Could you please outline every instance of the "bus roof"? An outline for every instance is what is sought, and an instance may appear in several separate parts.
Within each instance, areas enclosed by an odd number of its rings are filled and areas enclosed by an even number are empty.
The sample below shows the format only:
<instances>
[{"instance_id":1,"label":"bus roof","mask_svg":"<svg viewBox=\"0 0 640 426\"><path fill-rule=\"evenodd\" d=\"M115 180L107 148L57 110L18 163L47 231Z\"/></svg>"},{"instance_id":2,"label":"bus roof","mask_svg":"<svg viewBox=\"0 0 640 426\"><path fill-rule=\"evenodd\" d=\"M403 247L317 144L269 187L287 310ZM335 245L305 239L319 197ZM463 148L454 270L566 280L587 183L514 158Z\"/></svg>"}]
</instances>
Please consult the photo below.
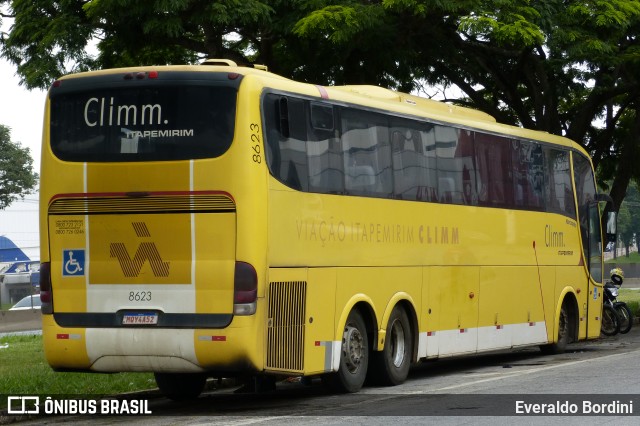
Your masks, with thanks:
<instances>
[{"instance_id":1,"label":"bus roof","mask_svg":"<svg viewBox=\"0 0 640 426\"><path fill-rule=\"evenodd\" d=\"M224 72L252 76L262 81L263 86L286 91L353 104L409 115L418 116L473 129L480 129L502 135L511 136L560 145L577 150L589 157L586 151L578 144L567 138L542 131L529 129L497 122L494 117L481 111L421 97L377 86L365 85L323 86L295 81L268 71L265 66L238 66L234 61L214 59L206 61L199 65L164 65L107 69L80 73L64 76L58 80L119 73L128 73L157 71Z\"/></svg>"}]
</instances>

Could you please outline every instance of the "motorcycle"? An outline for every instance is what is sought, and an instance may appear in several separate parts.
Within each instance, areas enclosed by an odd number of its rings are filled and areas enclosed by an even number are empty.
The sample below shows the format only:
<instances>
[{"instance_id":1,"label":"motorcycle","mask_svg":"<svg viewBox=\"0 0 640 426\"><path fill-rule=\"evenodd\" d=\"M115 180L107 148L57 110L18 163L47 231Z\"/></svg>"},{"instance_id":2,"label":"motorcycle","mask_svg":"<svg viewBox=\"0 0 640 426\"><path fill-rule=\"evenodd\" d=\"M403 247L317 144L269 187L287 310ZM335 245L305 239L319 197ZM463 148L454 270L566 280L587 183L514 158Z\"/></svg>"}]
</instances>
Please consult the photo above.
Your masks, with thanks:
<instances>
[{"instance_id":1,"label":"motorcycle","mask_svg":"<svg viewBox=\"0 0 640 426\"><path fill-rule=\"evenodd\" d=\"M621 268L614 268L611 272L611 281L606 282L604 286L603 317L603 323L601 331L606 335L613 335L617 333L613 331L617 328L620 333L624 334L629 332L633 324L633 316L631 311L625 302L621 302L617 301L619 291L624 279L624 274ZM607 324L606 328L604 322L606 317L612 318L610 311L613 311L617 317L618 328L613 325ZM605 309L608 311L605 317ZM608 334L612 332L613 334Z\"/></svg>"},{"instance_id":2,"label":"motorcycle","mask_svg":"<svg viewBox=\"0 0 640 426\"><path fill-rule=\"evenodd\" d=\"M617 334L620 330L620 320L618 315L616 311L613 306L608 303L603 303L603 308L601 322L601 333L607 336L612 336ZM606 296L606 289L604 293Z\"/></svg>"}]
</instances>

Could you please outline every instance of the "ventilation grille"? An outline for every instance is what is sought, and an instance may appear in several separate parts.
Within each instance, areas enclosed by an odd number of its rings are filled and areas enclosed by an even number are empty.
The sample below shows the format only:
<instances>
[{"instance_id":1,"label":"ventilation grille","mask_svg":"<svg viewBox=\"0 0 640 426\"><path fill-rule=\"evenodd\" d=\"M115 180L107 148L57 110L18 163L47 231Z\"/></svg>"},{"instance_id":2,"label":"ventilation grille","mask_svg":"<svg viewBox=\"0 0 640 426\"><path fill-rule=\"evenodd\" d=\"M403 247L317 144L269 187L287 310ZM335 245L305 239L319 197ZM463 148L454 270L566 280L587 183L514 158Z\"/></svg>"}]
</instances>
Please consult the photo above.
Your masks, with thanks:
<instances>
[{"instance_id":1,"label":"ventilation grille","mask_svg":"<svg viewBox=\"0 0 640 426\"><path fill-rule=\"evenodd\" d=\"M306 282L272 282L269 287L267 335L267 356L266 365L268 369L291 372L302 372L304 367L304 334L306 290Z\"/></svg>"},{"instance_id":2,"label":"ventilation grille","mask_svg":"<svg viewBox=\"0 0 640 426\"><path fill-rule=\"evenodd\" d=\"M226 194L213 194L145 195L133 195L129 196L93 196L61 198L54 201L49 205L49 215L56 215L114 214L119 213L163 213L186 212L235 212L235 202Z\"/></svg>"}]
</instances>

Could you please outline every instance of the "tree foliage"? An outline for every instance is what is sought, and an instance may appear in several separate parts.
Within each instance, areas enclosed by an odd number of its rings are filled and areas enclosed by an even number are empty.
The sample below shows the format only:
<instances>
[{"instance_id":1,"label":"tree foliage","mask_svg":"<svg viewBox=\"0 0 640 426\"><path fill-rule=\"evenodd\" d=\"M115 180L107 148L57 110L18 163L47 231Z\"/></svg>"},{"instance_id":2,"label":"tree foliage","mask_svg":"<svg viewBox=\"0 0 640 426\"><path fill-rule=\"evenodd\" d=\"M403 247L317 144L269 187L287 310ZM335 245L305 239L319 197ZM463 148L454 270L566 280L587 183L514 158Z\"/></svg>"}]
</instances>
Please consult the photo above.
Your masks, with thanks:
<instances>
[{"instance_id":1,"label":"tree foliage","mask_svg":"<svg viewBox=\"0 0 640 426\"><path fill-rule=\"evenodd\" d=\"M13 143L10 138L10 130L7 126L0 125L0 210L4 209L19 198L23 198L27 194L32 193L37 183L38 176L33 170L33 160L30 154L29 148L24 148L18 143Z\"/></svg>"},{"instance_id":2,"label":"tree foliage","mask_svg":"<svg viewBox=\"0 0 640 426\"><path fill-rule=\"evenodd\" d=\"M210 56L268 65L272 71L295 79L322 84L374 84L404 91L418 90L422 84L459 88L463 94L446 100L480 109L496 117L499 121L570 137L589 150L604 179L613 179L610 193L619 206L631 178L640 178L640 168L634 167L640 160L640 81L640 0L456 0L216 0L0 0L6 14L16 18L10 32L2 36L1 54L14 63L26 87L45 87L60 74L87 69L147 64L193 63Z\"/></svg>"}]
</instances>

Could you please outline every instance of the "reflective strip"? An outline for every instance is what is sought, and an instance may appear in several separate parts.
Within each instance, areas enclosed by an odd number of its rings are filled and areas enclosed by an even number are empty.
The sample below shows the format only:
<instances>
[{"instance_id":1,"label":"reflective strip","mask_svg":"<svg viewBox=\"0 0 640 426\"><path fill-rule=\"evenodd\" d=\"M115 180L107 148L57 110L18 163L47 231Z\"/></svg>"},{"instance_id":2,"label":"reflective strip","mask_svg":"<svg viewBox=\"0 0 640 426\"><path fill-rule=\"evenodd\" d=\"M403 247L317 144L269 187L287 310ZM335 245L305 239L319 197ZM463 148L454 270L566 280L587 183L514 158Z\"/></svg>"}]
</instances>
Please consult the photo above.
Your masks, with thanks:
<instances>
[{"instance_id":1,"label":"reflective strip","mask_svg":"<svg viewBox=\"0 0 640 426\"><path fill-rule=\"evenodd\" d=\"M315 346L325 346L325 356L324 371L337 371L339 367L340 359L340 352L341 342L337 341L315 341Z\"/></svg>"},{"instance_id":2,"label":"reflective strip","mask_svg":"<svg viewBox=\"0 0 640 426\"><path fill-rule=\"evenodd\" d=\"M79 340L81 339L81 335L79 334L72 334L60 333L56 335L56 338L60 340Z\"/></svg>"},{"instance_id":3,"label":"reflective strip","mask_svg":"<svg viewBox=\"0 0 640 426\"><path fill-rule=\"evenodd\" d=\"M200 335L202 336L198 336L198 340L201 341L226 341L226 336L204 336Z\"/></svg>"}]
</instances>

